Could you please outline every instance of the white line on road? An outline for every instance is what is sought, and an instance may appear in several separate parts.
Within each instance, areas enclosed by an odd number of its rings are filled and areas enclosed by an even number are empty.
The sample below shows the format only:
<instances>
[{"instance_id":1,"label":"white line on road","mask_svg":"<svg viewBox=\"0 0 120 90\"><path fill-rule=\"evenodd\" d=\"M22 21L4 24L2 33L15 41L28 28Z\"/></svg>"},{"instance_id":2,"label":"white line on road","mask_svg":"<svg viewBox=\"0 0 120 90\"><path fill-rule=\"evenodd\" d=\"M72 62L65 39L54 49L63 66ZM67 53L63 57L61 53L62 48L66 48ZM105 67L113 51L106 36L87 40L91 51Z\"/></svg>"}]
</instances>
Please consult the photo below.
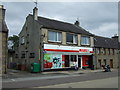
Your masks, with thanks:
<instances>
[{"instance_id":1,"label":"white line on road","mask_svg":"<svg viewBox=\"0 0 120 90\"><path fill-rule=\"evenodd\" d=\"M52 76L38 77L30 77L22 78L18 78L11 79L9 80L10 79L6 80L8 79L5 80L4 78L3 82L10 82L14 81L15 82L21 81L34 80L39 80L50 79L61 78L70 77L83 76L87 74L81 74L83 75L78 74L80 75L66 75L56 76ZM11 81L11 80L12 80L13 81Z\"/></svg>"}]
</instances>

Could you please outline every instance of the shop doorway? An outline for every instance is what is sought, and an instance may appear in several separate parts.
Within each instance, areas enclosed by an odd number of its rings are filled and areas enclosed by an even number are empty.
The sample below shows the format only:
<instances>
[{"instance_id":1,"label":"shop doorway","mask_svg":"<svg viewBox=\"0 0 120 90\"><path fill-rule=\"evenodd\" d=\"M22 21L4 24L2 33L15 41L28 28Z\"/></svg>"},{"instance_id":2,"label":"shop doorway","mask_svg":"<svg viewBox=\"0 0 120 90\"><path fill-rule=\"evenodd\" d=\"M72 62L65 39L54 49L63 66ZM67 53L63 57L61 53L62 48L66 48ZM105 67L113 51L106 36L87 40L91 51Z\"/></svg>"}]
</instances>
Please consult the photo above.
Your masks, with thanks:
<instances>
[{"instance_id":1,"label":"shop doorway","mask_svg":"<svg viewBox=\"0 0 120 90\"><path fill-rule=\"evenodd\" d=\"M90 55L88 58L88 64L89 66L87 67L92 69L93 67L93 55Z\"/></svg>"},{"instance_id":2,"label":"shop doorway","mask_svg":"<svg viewBox=\"0 0 120 90\"><path fill-rule=\"evenodd\" d=\"M82 56L78 55L78 67L82 67L81 62L81 57Z\"/></svg>"},{"instance_id":3,"label":"shop doorway","mask_svg":"<svg viewBox=\"0 0 120 90\"><path fill-rule=\"evenodd\" d=\"M65 67L69 67L69 55L65 55Z\"/></svg>"}]
</instances>

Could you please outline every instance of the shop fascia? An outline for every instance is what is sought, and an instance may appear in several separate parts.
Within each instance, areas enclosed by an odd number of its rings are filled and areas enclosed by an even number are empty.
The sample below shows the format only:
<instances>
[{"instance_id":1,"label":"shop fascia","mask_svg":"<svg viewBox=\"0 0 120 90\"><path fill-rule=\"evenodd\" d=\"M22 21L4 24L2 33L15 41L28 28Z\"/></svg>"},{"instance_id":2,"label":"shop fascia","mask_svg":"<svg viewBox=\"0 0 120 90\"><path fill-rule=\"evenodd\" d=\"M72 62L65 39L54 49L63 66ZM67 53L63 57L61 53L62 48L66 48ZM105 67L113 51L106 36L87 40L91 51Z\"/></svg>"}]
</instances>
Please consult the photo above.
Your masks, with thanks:
<instances>
[{"instance_id":1,"label":"shop fascia","mask_svg":"<svg viewBox=\"0 0 120 90\"><path fill-rule=\"evenodd\" d=\"M48 44L44 44L44 53L59 53L57 54L61 53L59 54L70 55L92 55L93 53L93 48L86 47L82 47L68 46L56 45Z\"/></svg>"}]
</instances>

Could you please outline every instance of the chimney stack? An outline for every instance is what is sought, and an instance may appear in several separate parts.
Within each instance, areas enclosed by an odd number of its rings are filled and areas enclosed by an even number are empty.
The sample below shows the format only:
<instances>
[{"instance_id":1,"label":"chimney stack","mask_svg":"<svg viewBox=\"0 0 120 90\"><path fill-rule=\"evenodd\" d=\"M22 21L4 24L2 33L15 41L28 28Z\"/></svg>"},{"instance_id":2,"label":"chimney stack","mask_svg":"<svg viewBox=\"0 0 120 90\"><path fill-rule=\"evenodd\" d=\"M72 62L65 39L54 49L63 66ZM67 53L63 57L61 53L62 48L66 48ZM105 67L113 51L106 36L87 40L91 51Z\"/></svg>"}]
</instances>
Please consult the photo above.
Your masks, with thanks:
<instances>
[{"instance_id":1,"label":"chimney stack","mask_svg":"<svg viewBox=\"0 0 120 90\"><path fill-rule=\"evenodd\" d=\"M36 6L33 10L33 14L34 20L38 20L38 8Z\"/></svg>"},{"instance_id":2,"label":"chimney stack","mask_svg":"<svg viewBox=\"0 0 120 90\"><path fill-rule=\"evenodd\" d=\"M79 24L80 24L78 20L75 21L77 22L73 23L77 26L79 26Z\"/></svg>"},{"instance_id":3,"label":"chimney stack","mask_svg":"<svg viewBox=\"0 0 120 90\"><path fill-rule=\"evenodd\" d=\"M0 5L0 20L5 20L5 10L3 5Z\"/></svg>"},{"instance_id":4,"label":"chimney stack","mask_svg":"<svg viewBox=\"0 0 120 90\"><path fill-rule=\"evenodd\" d=\"M118 41L120 41L118 39L118 35L116 33L112 38L113 40Z\"/></svg>"}]
</instances>

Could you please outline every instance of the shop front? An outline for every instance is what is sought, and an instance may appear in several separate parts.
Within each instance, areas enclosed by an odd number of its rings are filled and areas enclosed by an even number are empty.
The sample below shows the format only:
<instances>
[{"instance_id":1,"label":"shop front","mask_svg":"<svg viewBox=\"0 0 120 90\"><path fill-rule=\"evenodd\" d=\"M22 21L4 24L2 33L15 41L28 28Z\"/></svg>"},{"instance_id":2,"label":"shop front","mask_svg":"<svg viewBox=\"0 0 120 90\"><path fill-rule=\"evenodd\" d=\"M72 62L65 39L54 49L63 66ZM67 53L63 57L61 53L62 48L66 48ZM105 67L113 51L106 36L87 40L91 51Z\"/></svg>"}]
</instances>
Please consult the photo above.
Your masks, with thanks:
<instances>
[{"instance_id":1,"label":"shop front","mask_svg":"<svg viewBox=\"0 0 120 90\"><path fill-rule=\"evenodd\" d=\"M48 44L44 44L44 70L49 69L56 69L67 68L71 68L75 66L75 65L80 68L82 68L89 67L92 63L92 52L93 52L92 48L82 47L66 46L56 45Z\"/></svg>"}]
</instances>

